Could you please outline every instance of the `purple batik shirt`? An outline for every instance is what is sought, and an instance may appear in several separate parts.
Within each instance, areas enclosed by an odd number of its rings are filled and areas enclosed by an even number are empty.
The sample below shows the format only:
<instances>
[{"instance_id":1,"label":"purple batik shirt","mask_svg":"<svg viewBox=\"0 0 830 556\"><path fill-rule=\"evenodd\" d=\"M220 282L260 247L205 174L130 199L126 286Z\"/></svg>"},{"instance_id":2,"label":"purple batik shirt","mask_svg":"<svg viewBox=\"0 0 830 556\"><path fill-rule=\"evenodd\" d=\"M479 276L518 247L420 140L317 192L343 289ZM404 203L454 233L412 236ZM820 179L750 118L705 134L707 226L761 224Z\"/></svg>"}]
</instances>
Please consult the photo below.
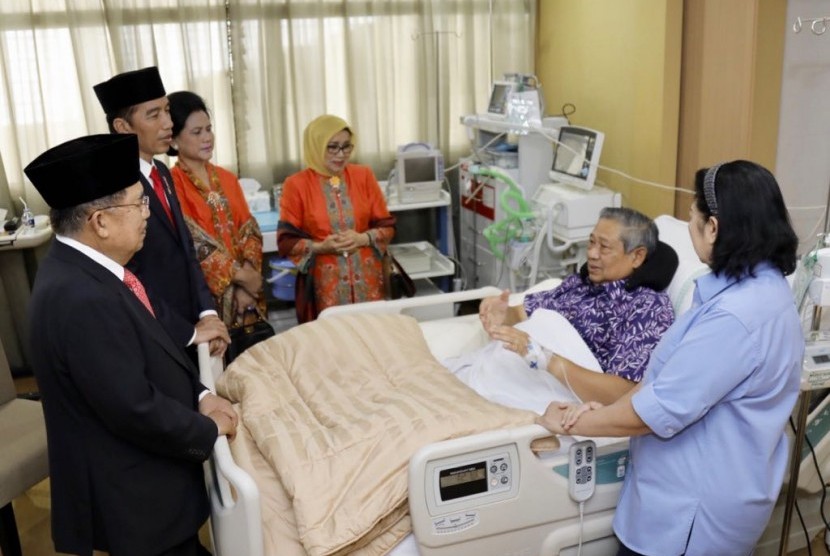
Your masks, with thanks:
<instances>
[{"instance_id":1,"label":"purple batik shirt","mask_svg":"<svg viewBox=\"0 0 830 556\"><path fill-rule=\"evenodd\" d=\"M616 375L639 383L647 366L652 351L674 320L673 308L667 295L645 287L638 287L631 291L625 291L625 280L604 283L595 285L577 275L570 275L556 289L529 294L524 298L524 308L529 317L537 308L555 310L564 316L576 329L596 358L605 373Z\"/></svg>"}]
</instances>

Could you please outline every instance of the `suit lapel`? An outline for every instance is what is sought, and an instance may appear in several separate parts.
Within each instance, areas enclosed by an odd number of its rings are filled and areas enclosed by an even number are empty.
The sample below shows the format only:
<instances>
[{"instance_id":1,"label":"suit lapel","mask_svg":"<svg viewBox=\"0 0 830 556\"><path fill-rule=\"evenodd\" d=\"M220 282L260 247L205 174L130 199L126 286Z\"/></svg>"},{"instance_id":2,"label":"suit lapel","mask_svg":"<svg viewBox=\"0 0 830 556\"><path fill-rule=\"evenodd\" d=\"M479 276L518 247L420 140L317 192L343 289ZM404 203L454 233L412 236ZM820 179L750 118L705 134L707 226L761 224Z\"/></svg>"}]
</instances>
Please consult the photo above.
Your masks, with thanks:
<instances>
[{"instance_id":1,"label":"suit lapel","mask_svg":"<svg viewBox=\"0 0 830 556\"><path fill-rule=\"evenodd\" d=\"M173 341L155 317L147 310L139 299L111 272L79 251L56 240L51 248L55 257L65 262L79 267L100 283L103 288L107 289L121 298L128 311L144 330L146 334L156 342L191 375L194 371L191 363L183 351Z\"/></svg>"}]
</instances>

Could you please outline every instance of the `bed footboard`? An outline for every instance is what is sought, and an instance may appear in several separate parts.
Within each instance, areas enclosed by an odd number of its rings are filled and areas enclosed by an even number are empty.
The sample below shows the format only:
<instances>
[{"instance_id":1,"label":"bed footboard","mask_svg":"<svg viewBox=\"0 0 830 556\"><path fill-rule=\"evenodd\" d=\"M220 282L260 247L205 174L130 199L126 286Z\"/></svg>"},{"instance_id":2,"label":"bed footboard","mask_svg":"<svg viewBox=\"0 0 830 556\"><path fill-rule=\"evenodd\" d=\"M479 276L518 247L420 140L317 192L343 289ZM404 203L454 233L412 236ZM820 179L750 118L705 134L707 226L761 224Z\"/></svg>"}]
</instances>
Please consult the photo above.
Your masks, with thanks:
<instances>
[{"instance_id":1,"label":"bed footboard","mask_svg":"<svg viewBox=\"0 0 830 556\"><path fill-rule=\"evenodd\" d=\"M226 437L220 435L216 441L212 455L205 463L206 484L211 505L211 533L214 556L263 556L263 539L259 492L256 484L249 474L235 464ZM221 360L209 356L208 344L199 344L198 349L200 379L203 385L215 391L215 379L222 371Z\"/></svg>"}]
</instances>

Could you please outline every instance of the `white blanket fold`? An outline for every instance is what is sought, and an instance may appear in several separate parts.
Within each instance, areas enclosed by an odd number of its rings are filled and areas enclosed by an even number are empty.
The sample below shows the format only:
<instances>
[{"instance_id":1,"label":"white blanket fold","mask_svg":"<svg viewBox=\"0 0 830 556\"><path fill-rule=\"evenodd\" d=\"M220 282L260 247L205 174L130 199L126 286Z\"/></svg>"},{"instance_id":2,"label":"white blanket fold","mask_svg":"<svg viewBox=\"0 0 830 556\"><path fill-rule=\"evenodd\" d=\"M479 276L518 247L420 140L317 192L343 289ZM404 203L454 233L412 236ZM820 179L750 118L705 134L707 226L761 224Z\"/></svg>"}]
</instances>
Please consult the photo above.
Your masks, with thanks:
<instances>
[{"instance_id":1,"label":"white blanket fold","mask_svg":"<svg viewBox=\"0 0 830 556\"><path fill-rule=\"evenodd\" d=\"M505 348L501 342L493 341L480 349L460 356L442 361L458 378L488 400L511 407L527 409L542 414L552 401L578 401L567 385L561 383L545 369L531 369L524 358ZM599 363L574 327L559 312L539 308L526 320L514 326L526 333L541 346L586 369L602 372Z\"/></svg>"}]
</instances>

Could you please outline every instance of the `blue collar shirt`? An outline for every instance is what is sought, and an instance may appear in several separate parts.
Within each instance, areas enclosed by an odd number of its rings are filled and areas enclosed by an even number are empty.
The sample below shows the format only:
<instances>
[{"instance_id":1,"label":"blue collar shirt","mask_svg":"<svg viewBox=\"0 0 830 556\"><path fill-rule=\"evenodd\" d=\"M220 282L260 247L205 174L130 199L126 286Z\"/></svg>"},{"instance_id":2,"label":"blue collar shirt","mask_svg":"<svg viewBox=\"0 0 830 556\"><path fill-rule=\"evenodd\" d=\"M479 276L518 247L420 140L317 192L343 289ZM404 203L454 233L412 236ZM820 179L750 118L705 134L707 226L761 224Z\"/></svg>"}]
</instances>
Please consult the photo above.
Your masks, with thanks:
<instances>
[{"instance_id":1,"label":"blue collar shirt","mask_svg":"<svg viewBox=\"0 0 830 556\"><path fill-rule=\"evenodd\" d=\"M797 398L804 351L803 334L791 291L780 271L767 263L756 266L754 274L738 281L709 273L697 280L692 308L674 322L653 353L639 391L632 398L633 409L653 432L631 440L629 466L614 521L614 530L623 545L645 555L733 555L750 554L766 526L780 490L789 457L785 427Z\"/></svg>"}]
</instances>

